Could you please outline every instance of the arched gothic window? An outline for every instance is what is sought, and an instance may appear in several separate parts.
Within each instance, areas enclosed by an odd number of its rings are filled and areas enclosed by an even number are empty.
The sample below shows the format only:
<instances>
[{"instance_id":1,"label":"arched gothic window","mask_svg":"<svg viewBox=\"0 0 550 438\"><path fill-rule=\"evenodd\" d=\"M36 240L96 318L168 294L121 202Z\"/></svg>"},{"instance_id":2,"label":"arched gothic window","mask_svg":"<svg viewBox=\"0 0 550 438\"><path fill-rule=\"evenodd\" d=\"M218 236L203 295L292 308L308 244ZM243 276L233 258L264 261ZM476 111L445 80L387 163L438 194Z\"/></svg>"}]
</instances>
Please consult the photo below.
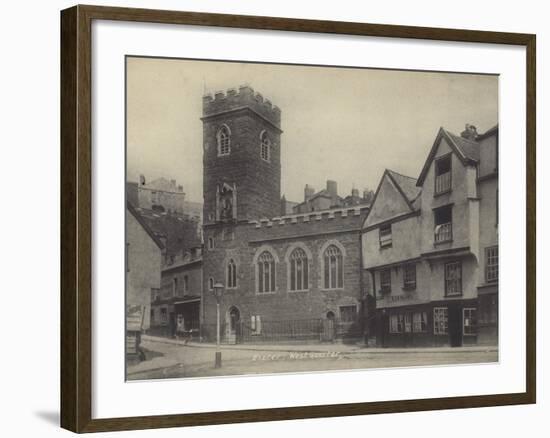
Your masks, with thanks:
<instances>
[{"instance_id":1,"label":"arched gothic window","mask_svg":"<svg viewBox=\"0 0 550 438\"><path fill-rule=\"evenodd\" d=\"M266 131L262 131L262 133L260 137L261 143L260 148L261 158L266 161L270 161L271 145L271 143L268 135Z\"/></svg>"},{"instance_id":2,"label":"arched gothic window","mask_svg":"<svg viewBox=\"0 0 550 438\"><path fill-rule=\"evenodd\" d=\"M273 256L269 251L265 251L259 256L257 264L258 286L258 292L260 293L275 292L275 261Z\"/></svg>"},{"instance_id":3,"label":"arched gothic window","mask_svg":"<svg viewBox=\"0 0 550 438\"><path fill-rule=\"evenodd\" d=\"M229 155L231 151L231 133L229 129L225 124L218 131L217 135L218 149L218 156Z\"/></svg>"},{"instance_id":4,"label":"arched gothic window","mask_svg":"<svg viewBox=\"0 0 550 438\"><path fill-rule=\"evenodd\" d=\"M309 270L307 254L302 248L295 248L290 255L290 291L297 291L309 289Z\"/></svg>"},{"instance_id":5,"label":"arched gothic window","mask_svg":"<svg viewBox=\"0 0 550 438\"><path fill-rule=\"evenodd\" d=\"M341 250L335 245L329 245L324 253L324 289L334 289L343 288L343 256Z\"/></svg>"},{"instance_id":6,"label":"arched gothic window","mask_svg":"<svg viewBox=\"0 0 550 438\"><path fill-rule=\"evenodd\" d=\"M227 265L227 288L236 288L237 286L237 267L235 261L232 259L230 259Z\"/></svg>"}]
</instances>

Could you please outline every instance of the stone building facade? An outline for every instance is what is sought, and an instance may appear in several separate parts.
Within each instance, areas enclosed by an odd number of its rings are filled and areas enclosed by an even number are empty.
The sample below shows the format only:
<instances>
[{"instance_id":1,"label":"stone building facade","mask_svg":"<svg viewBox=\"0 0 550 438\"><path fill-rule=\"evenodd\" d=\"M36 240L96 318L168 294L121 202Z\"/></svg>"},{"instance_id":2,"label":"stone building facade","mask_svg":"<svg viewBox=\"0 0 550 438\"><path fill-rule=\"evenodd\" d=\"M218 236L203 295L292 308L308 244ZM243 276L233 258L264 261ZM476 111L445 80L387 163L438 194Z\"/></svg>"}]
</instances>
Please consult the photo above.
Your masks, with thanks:
<instances>
[{"instance_id":1,"label":"stone building facade","mask_svg":"<svg viewBox=\"0 0 550 438\"><path fill-rule=\"evenodd\" d=\"M178 185L174 179L169 180L163 177L150 181L146 181L145 175L140 175L139 182L127 182L126 186L127 198L130 203L134 206L140 208L165 212L182 215L186 212L185 203L185 195L182 185Z\"/></svg>"},{"instance_id":2,"label":"stone building facade","mask_svg":"<svg viewBox=\"0 0 550 438\"><path fill-rule=\"evenodd\" d=\"M418 180L386 170L377 190L371 212L364 223L362 243L364 266L373 279L377 311L376 330L378 344L386 346L497 344L498 336L498 126L482 135L478 135L474 127L468 125L460 137L440 128Z\"/></svg>"},{"instance_id":3,"label":"stone building facade","mask_svg":"<svg viewBox=\"0 0 550 438\"><path fill-rule=\"evenodd\" d=\"M224 342L295 340L332 340L339 338L361 337L363 333L363 317L366 312L365 280L361 266L361 225L369 210L368 204L345 207L336 192L336 182L328 182L331 193L338 203L328 203L327 208L287 215L280 196L281 176L281 110L247 86L203 98L204 151L204 202L203 305L202 334L205 339L213 339L216 322L216 301L211 291L216 283L224 284L224 295L221 301L222 329Z\"/></svg>"},{"instance_id":4,"label":"stone building facade","mask_svg":"<svg viewBox=\"0 0 550 438\"><path fill-rule=\"evenodd\" d=\"M143 330L147 330L150 326L151 294L160 289L161 279L161 266L164 247L160 240L131 204L127 202L126 217L126 304L129 309L139 305L143 310Z\"/></svg>"},{"instance_id":5,"label":"stone building facade","mask_svg":"<svg viewBox=\"0 0 550 438\"><path fill-rule=\"evenodd\" d=\"M151 297L151 311L150 316L151 324L149 334L172 337L177 336L196 339L200 339L200 327L203 289L202 282L202 247L198 246L173 258L164 259L161 269L160 288L153 291Z\"/></svg>"}]
</instances>

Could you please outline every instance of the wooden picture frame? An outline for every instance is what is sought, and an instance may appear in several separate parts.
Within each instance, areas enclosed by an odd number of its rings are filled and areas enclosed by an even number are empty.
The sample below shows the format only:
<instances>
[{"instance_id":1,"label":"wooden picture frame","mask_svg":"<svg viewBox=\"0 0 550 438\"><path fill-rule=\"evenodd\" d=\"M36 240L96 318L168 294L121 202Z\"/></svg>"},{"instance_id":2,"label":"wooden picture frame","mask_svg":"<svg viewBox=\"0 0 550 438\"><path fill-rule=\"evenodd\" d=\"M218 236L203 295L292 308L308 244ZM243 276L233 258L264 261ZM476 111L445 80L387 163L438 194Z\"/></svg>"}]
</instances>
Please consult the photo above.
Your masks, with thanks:
<instances>
[{"instance_id":1,"label":"wooden picture frame","mask_svg":"<svg viewBox=\"0 0 550 438\"><path fill-rule=\"evenodd\" d=\"M91 432L298 419L508 405L535 403L536 399L536 245L535 241L536 197L535 138L536 84L535 69L536 35L526 34L310 20L282 18L88 6L76 6L61 12L61 426L75 432ZM526 392L518 393L327 405L170 415L92 419L92 256L92 186L91 125L92 107L91 74L92 64L92 20L106 20L272 30L365 36L516 45L526 47L526 87L527 202L526 221L527 225L526 308Z\"/></svg>"}]
</instances>

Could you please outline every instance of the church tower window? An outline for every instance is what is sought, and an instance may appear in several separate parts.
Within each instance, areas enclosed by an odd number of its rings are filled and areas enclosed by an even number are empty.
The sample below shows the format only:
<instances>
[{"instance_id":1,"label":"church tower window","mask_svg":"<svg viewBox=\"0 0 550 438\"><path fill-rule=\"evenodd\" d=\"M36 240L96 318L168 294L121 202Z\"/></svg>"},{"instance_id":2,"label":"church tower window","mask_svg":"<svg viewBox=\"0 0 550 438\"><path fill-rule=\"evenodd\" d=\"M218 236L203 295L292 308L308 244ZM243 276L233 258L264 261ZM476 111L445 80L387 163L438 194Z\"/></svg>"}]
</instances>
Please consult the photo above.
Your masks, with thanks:
<instances>
[{"instance_id":1,"label":"church tower window","mask_svg":"<svg viewBox=\"0 0 550 438\"><path fill-rule=\"evenodd\" d=\"M260 152L261 158L265 161L270 161L271 149L271 142L268 135L266 131L265 130L261 133L260 137L261 143L260 148Z\"/></svg>"},{"instance_id":2,"label":"church tower window","mask_svg":"<svg viewBox=\"0 0 550 438\"><path fill-rule=\"evenodd\" d=\"M235 261L231 258L229 262L227 265L227 288L233 289L232 288L237 288L237 267Z\"/></svg>"},{"instance_id":3,"label":"church tower window","mask_svg":"<svg viewBox=\"0 0 550 438\"><path fill-rule=\"evenodd\" d=\"M218 149L218 156L222 156L229 155L231 151L231 133L227 125L223 125L218 131L217 135Z\"/></svg>"}]
</instances>

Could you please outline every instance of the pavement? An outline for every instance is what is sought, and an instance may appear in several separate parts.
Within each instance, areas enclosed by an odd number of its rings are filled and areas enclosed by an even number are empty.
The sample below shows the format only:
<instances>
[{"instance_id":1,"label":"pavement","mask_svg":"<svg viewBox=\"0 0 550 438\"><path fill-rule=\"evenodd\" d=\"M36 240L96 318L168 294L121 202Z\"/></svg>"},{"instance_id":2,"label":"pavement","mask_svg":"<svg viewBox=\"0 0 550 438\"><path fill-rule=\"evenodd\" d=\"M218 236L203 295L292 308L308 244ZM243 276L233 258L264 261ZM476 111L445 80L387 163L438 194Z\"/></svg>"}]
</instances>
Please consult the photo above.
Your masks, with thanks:
<instances>
[{"instance_id":1,"label":"pavement","mask_svg":"<svg viewBox=\"0 0 550 438\"><path fill-rule=\"evenodd\" d=\"M335 343L295 344L253 344L249 343L245 344L220 344L220 350L276 351L287 352L319 352L334 351L350 353L382 353L386 354L393 353L431 353L474 352L498 352L498 346L481 346L443 347L392 348L379 348L369 347L361 343L348 344L335 342ZM147 335L143 335L141 340L198 348L216 348L216 343L201 343L162 337L158 337Z\"/></svg>"},{"instance_id":2,"label":"pavement","mask_svg":"<svg viewBox=\"0 0 550 438\"><path fill-rule=\"evenodd\" d=\"M142 344L146 351L147 360L127 367L127 380L137 380L161 378L197 377L245 374L260 374L284 372L318 371L350 369L380 368L402 366L419 366L445 364L482 363L498 361L498 348L491 346L479 346L423 348L370 348L362 344L344 344L340 343L314 344L256 344L220 345L224 361L222 369L213 369L213 362L216 345L211 343L201 343L143 335Z\"/></svg>"}]
</instances>

